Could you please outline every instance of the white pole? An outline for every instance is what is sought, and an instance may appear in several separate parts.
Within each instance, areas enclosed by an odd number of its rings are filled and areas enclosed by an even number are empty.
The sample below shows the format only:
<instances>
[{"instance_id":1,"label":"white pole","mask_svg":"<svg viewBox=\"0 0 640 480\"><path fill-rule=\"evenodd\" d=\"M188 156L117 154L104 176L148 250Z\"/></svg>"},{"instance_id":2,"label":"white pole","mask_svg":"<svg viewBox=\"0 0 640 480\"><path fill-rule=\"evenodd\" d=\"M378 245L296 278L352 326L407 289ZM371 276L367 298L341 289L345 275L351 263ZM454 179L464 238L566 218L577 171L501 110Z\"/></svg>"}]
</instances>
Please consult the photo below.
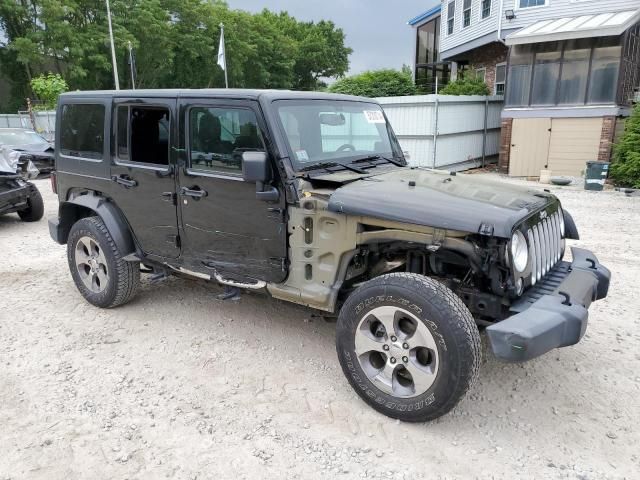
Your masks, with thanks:
<instances>
[{"instance_id":1,"label":"white pole","mask_svg":"<svg viewBox=\"0 0 640 480\"><path fill-rule=\"evenodd\" d=\"M132 89L135 90L135 84L134 65L131 40L128 43L129 54L130 72L132 85Z\"/></svg>"},{"instance_id":2,"label":"white pole","mask_svg":"<svg viewBox=\"0 0 640 480\"><path fill-rule=\"evenodd\" d=\"M227 72L226 51L226 47L224 37L224 26L222 22L219 26L220 26L221 32L221 36L218 57L218 61L220 64L220 57L222 52L223 65L220 66L224 69L225 80L225 88L228 88L228 76Z\"/></svg>"},{"instance_id":3,"label":"white pole","mask_svg":"<svg viewBox=\"0 0 640 480\"><path fill-rule=\"evenodd\" d=\"M112 59L115 88L116 90L120 90L118 74L115 49L113 34L111 16L109 0L106 0L106 4L108 20L108 24L110 40Z\"/></svg>"}]
</instances>

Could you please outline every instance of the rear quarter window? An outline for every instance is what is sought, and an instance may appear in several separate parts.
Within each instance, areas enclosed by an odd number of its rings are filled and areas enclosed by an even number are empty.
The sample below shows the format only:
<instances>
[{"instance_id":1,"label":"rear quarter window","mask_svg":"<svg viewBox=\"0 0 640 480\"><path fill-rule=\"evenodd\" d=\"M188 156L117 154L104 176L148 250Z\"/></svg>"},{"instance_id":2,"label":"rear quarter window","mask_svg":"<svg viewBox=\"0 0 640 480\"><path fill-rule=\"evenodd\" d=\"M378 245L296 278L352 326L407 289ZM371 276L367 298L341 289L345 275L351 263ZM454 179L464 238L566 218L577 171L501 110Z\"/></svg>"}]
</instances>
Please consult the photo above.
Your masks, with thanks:
<instances>
[{"instance_id":1,"label":"rear quarter window","mask_svg":"<svg viewBox=\"0 0 640 480\"><path fill-rule=\"evenodd\" d=\"M62 114L60 126L61 131L60 136L60 151L63 155L95 159L99 159L103 158L104 144L105 106L101 104L65 104L62 110Z\"/></svg>"}]
</instances>

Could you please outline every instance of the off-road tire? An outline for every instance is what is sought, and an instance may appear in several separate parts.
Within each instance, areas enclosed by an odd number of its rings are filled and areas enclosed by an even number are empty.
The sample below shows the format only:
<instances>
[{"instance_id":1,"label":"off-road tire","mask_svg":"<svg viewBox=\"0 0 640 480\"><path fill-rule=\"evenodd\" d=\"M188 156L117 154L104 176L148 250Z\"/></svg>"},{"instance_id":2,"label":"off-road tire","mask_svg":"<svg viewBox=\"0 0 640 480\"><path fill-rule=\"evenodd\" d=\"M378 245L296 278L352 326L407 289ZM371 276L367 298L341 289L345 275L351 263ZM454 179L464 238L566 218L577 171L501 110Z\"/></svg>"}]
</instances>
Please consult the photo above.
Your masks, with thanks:
<instances>
[{"instance_id":1,"label":"off-road tire","mask_svg":"<svg viewBox=\"0 0 640 480\"><path fill-rule=\"evenodd\" d=\"M33 192L27 200L28 207L24 209L17 212L21 220L25 222L35 222L41 220L44 214L44 204L43 199L38 189L33 185Z\"/></svg>"},{"instance_id":2,"label":"off-road tire","mask_svg":"<svg viewBox=\"0 0 640 480\"><path fill-rule=\"evenodd\" d=\"M140 269L139 262L124 261L122 253L118 248L100 217L93 216L78 220L72 227L68 236L67 253L69 268L73 279L79 291L88 302L98 307L105 308L113 308L124 304L131 300L136 294L140 284ZM107 285L102 292L96 293L88 289L80 277L75 258L77 245L80 239L87 237L95 241L104 254L108 275Z\"/></svg>"},{"instance_id":3,"label":"off-road tire","mask_svg":"<svg viewBox=\"0 0 640 480\"><path fill-rule=\"evenodd\" d=\"M362 399L376 410L390 417L409 422L422 422L432 420L449 412L464 396L477 377L481 360L481 346L479 332L472 316L467 307L453 291L437 281L421 275L406 273L395 273L378 277L365 283L350 295L341 310L337 322L336 343L338 357L344 373L351 385ZM433 383L424 393L408 398L393 396L382 390L372 382L363 369L355 350L355 339L357 326L376 308L386 306L397 307L410 312L428 328L437 347L438 369Z\"/></svg>"}]
</instances>

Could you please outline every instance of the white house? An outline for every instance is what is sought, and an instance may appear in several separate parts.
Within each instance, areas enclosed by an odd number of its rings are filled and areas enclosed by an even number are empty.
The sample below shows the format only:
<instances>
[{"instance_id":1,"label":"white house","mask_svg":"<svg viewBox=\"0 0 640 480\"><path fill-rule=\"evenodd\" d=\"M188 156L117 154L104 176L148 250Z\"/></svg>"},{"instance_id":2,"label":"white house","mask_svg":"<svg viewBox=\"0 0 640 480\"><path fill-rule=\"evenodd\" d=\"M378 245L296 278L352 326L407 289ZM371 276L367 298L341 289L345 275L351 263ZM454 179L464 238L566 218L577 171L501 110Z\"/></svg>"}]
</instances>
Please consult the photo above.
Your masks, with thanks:
<instances>
[{"instance_id":1,"label":"white house","mask_svg":"<svg viewBox=\"0 0 640 480\"><path fill-rule=\"evenodd\" d=\"M614 135L619 126L618 119L626 115L640 85L640 0L443 0L437 15L439 30L437 63L448 72L448 78L455 78L471 68L484 78L493 93L505 94L505 107L502 113L501 167L512 175L537 176L542 168L548 168L558 174L579 175L588 160L609 160ZM421 63L417 60L424 31L434 19L434 12L426 18L417 17L409 22L416 30L416 82L420 81Z\"/></svg>"}]
</instances>

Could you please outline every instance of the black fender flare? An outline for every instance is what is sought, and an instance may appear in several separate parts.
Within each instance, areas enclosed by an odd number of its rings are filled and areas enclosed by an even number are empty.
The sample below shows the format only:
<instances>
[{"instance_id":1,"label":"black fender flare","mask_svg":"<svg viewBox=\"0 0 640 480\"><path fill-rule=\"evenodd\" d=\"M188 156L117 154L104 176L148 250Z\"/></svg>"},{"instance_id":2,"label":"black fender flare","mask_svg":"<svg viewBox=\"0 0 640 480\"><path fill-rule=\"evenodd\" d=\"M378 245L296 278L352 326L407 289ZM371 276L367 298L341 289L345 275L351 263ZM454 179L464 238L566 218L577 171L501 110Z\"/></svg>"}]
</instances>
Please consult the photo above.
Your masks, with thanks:
<instances>
[{"instance_id":1,"label":"black fender flare","mask_svg":"<svg viewBox=\"0 0 640 480\"><path fill-rule=\"evenodd\" d=\"M579 233L577 227L573 218L569 212L565 209L562 210L563 214L565 227L565 238L569 239L578 240L580 239Z\"/></svg>"},{"instance_id":2,"label":"black fender flare","mask_svg":"<svg viewBox=\"0 0 640 480\"><path fill-rule=\"evenodd\" d=\"M64 210L70 206L82 207L92 211L101 218L119 250L123 256L125 256L136 253L136 246L133 235L125 218L117 206L106 198L92 193L72 196L68 201L60 205L60 219L62 224L65 224L65 242L72 224L75 219L71 222L65 221Z\"/></svg>"}]
</instances>

